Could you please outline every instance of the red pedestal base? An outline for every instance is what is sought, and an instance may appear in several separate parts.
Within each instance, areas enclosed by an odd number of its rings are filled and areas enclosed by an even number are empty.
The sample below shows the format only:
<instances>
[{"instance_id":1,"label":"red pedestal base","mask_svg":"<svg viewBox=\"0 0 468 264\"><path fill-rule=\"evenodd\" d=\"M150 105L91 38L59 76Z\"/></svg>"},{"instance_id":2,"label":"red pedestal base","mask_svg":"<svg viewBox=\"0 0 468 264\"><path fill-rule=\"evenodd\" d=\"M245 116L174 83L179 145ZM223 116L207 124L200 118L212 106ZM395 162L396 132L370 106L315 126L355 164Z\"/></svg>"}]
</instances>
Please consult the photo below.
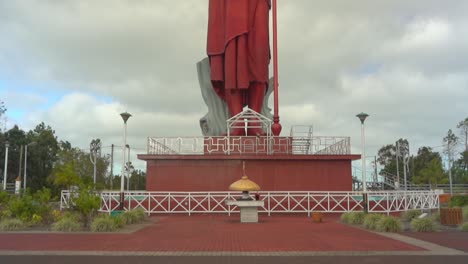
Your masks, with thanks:
<instances>
[{"instance_id":1,"label":"red pedestal base","mask_svg":"<svg viewBox=\"0 0 468 264\"><path fill-rule=\"evenodd\" d=\"M359 159L361 155L228 155L138 155L138 158L147 161L147 191L182 191L186 192L205 191L227 191L230 184L239 179L243 175L241 162L245 161L245 171L248 177L255 182L265 191L352 191L352 183L351 161Z\"/></svg>"}]
</instances>

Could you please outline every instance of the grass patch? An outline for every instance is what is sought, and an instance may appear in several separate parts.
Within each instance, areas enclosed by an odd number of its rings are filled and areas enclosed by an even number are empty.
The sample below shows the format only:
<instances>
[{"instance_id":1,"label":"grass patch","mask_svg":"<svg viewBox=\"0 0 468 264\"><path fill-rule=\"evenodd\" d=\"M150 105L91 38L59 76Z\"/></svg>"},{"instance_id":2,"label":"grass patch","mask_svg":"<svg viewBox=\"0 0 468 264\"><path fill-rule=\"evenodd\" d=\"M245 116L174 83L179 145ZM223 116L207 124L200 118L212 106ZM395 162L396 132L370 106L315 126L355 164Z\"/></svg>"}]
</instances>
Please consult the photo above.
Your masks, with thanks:
<instances>
[{"instance_id":1,"label":"grass patch","mask_svg":"<svg viewBox=\"0 0 468 264\"><path fill-rule=\"evenodd\" d=\"M437 230L438 228L435 222L430 218L424 218L418 219L420 218L414 218L411 222L410 227L411 225L411 230L415 232L433 232Z\"/></svg>"},{"instance_id":2,"label":"grass patch","mask_svg":"<svg viewBox=\"0 0 468 264\"><path fill-rule=\"evenodd\" d=\"M369 214L365 216L363 224L366 229L375 230L377 229L378 223L382 218L384 216L380 214Z\"/></svg>"},{"instance_id":3,"label":"grass patch","mask_svg":"<svg viewBox=\"0 0 468 264\"><path fill-rule=\"evenodd\" d=\"M108 215L105 215L95 218L91 224L91 231L94 232L112 232L118 229L118 225L115 220L115 217L112 217Z\"/></svg>"},{"instance_id":4,"label":"grass patch","mask_svg":"<svg viewBox=\"0 0 468 264\"><path fill-rule=\"evenodd\" d=\"M137 209L133 210L127 211L119 216L122 220L121 220L123 224L133 224L142 222L146 217L146 215L143 209Z\"/></svg>"},{"instance_id":5,"label":"grass patch","mask_svg":"<svg viewBox=\"0 0 468 264\"><path fill-rule=\"evenodd\" d=\"M364 220L364 219L366 215L364 212L351 212L349 218L349 223L355 225L359 225L363 224Z\"/></svg>"},{"instance_id":6,"label":"grass patch","mask_svg":"<svg viewBox=\"0 0 468 264\"><path fill-rule=\"evenodd\" d=\"M344 223L349 223L349 221L351 213L347 212L345 213L343 213L340 217L341 222Z\"/></svg>"},{"instance_id":7,"label":"grass patch","mask_svg":"<svg viewBox=\"0 0 468 264\"><path fill-rule=\"evenodd\" d=\"M77 218L71 215L69 216L60 218L57 222L52 225L52 229L53 231L66 232L73 232L80 231L81 229L81 224Z\"/></svg>"},{"instance_id":8,"label":"grass patch","mask_svg":"<svg viewBox=\"0 0 468 264\"><path fill-rule=\"evenodd\" d=\"M465 222L461 227L461 231L464 232L468 232L468 222Z\"/></svg>"},{"instance_id":9,"label":"grass patch","mask_svg":"<svg viewBox=\"0 0 468 264\"><path fill-rule=\"evenodd\" d=\"M402 228L402 224L400 220L398 218L391 216L383 216L378 222L377 226L377 230L383 232L392 232L396 233L397 232L401 232Z\"/></svg>"},{"instance_id":10,"label":"grass patch","mask_svg":"<svg viewBox=\"0 0 468 264\"><path fill-rule=\"evenodd\" d=\"M5 219L0 222L0 230L5 231L15 231L23 229L26 227L25 223L19 219Z\"/></svg>"}]
</instances>

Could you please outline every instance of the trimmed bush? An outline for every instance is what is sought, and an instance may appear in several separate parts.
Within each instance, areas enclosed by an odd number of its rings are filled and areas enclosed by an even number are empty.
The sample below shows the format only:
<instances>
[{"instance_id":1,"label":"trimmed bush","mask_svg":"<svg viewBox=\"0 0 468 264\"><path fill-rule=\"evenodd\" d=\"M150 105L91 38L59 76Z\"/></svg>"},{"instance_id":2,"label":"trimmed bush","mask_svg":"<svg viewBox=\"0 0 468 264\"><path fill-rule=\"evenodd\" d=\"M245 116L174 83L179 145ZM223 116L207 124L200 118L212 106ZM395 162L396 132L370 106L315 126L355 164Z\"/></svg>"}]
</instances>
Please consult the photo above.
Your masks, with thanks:
<instances>
[{"instance_id":1,"label":"trimmed bush","mask_svg":"<svg viewBox=\"0 0 468 264\"><path fill-rule=\"evenodd\" d=\"M345 213L343 213L340 217L341 222L345 223L349 223L350 218L351 214L352 213L347 212Z\"/></svg>"},{"instance_id":2,"label":"trimmed bush","mask_svg":"<svg viewBox=\"0 0 468 264\"><path fill-rule=\"evenodd\" d=\"M81 225L78 220L77 217L71 216L67 217L63 217L57 221L57 222L52 225L52 229L53 231L70 232L80 231L81 229Z\"/></svg>"},{"instance_id":3,"label":"trimmed bush","mask_svg":"<svg viewBox=\"0 0 468 264\"><path fill-rule=\"evenodd\" d=\"M390 216L383 216L379 221L377 225L377 230L383 232L400 232L402 229L402 225L401 221L397 218Z\"/></svg>"},{"instance_id":4,"label":"trimmed bush","mask_svg":"<svg viewBox=\"0 0 468 264\"><path fill-rule=\"evenodd\" d=\"M419 210L415 209L413 210L409 210L404 212L401 217L402 217L403 221L405 221L409 222L413 220L415 218L421 215L423 213Z\"/></svg>"},{"instance_id":5,"label":"trimmed bush","mask_svg":"<svg viewBox=\"0 0 468 264\"><path fill-rule=\"evenodd\" d=\"M461 227L461 231L466 232L468 232L468 222L465 222Z\"/></svg>"},{"instance_id":6,"label":"trimmed bush","mask_svg":"<svg viewBox=\"0 0 468 264\"><path fill-rule=\"evenodd\" d=\"M437 230L437 226L431 218L424 218L418 219L420 218L414 218L411 222L411 230L415 232L433 232Z\"/></svg>"},{"instance_id":7,"label":"trimmed bush","mask_svg":"<svg viewBox=\"0 0 468 264\"><path fill-rule=\"evenodd\" d=\"M0 230L5 231L13 231L20 230L26 227L26 226L23 221L22 221L19 219L6 219L0 222Z\"/></svg>"},{"instance_id":8,"label":"trimmed bush","mask_svg":"<svg viewBox=\"0 0 468 264\"><path fill-rule=\"evenodd\" d=\"M352 212L349 217L349 223L355 225L359 225L363 224L364 220L364 219L366 215L364 212Z\"/></svg>"},{"instance_id":9,"label":"trimmed bush","mask_svg":"<svg viewBox=\"0 0 468 264\"><path fill-rule=\"evenodd\" d=\"M115 231L118 227L113 217L112 217L108 215L104 215L106 216L102 216L95 218L91 224L91 231L94 232L110 232Z\"/></svg>"},{"instance_id":10,"label":"trimmed bush","mask_svg":"<svg viewBox=\"0 0 468 264\"><path fill-rule=\"evenodd\" d=\"M382 219L383 215L379 214L369 214L365 216L363 224L366 229L375 230L377 229L378 222Z\"/></svg>"}]
</instances>

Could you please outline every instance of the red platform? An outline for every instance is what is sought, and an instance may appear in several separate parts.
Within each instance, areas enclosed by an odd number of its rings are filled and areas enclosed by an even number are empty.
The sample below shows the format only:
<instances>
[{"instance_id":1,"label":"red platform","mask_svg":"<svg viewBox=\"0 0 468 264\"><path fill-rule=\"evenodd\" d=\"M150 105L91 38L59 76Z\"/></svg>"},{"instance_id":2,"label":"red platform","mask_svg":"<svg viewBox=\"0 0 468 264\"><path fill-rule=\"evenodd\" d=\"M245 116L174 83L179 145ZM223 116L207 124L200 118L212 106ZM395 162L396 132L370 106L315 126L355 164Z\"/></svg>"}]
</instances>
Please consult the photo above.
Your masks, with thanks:
<instances>
[{"instance_id":1,"label":"red platform","mask_svg":"<svg viewBox=\"0 0 468 264\"><path fill-rule=\"evenodd\" d=\"M245 167L247 176L261 186L263 191L352 191L352 180L351 161L359 159L361 155L294 155L290 154L280 155L234 155L152 155L140 154L137 158L147 161L147 191L204 191L227 191L230 184L237 180L243 175L241 162L245 161Z\"/></svg>"}]
</instances>

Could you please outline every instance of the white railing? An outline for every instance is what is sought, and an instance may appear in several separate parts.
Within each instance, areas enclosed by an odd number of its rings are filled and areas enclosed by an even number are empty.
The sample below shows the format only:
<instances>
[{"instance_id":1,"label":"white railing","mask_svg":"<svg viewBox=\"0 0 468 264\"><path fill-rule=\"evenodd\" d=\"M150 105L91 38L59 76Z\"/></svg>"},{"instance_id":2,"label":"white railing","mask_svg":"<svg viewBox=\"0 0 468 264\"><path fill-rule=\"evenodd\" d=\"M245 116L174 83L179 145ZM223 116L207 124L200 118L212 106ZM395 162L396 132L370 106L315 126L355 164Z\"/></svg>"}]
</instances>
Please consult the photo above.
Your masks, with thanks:
<instances>
[{"instance_id":1,"label":"white railing","mask_svg":"<svg viewBox=\"0 0 468 264\"><path fill-rule=\"evenodd\" d=\"M327 137L315 136L307 139L308 144L305 149L299 148L301 151L298 152L298 142L303 142L302 138L280 137L226 137L175 137L171 138L165 137L158 138L149 136L147 144L147 154L154 155L198 155L223 154L227 155L232 154L285 154L298 155L302 154L319 155L347 155L351 153L349 137Z\"/></svg>"},{"instance_id":2,"label":"white railing","mask_svg":"<svg viewBox=\"0 0 468 264\"><path fill-rule=\"evenodd\" d=\"M439 208L439 197L437 191L405 191L367 192L365 198L362 192L324 192L276 191L274 192L259 192L260 200L264 200L264 206L258 209L260 213L265 213L269 215L279 213L303 213L309 216L313 212L331 212L335 213L355 211L363 211L365 204L369 212L389 213L417 209L423 210ZM176 214L219 213L229 214L240 212L235 205L226 205L226 200L237 200L241 194L237 192L159 192L133 191L124 193L123 210L129 210L140 208L144 209L147 214ZM102 201L100 211L109 213L120 208L120 192L114 191L110 192L106 191L100 193ZM61 209L68 208L71 204L70 199L74 194L69 191L63 190L61 197Z\"/></svg>"}]
</instances>

